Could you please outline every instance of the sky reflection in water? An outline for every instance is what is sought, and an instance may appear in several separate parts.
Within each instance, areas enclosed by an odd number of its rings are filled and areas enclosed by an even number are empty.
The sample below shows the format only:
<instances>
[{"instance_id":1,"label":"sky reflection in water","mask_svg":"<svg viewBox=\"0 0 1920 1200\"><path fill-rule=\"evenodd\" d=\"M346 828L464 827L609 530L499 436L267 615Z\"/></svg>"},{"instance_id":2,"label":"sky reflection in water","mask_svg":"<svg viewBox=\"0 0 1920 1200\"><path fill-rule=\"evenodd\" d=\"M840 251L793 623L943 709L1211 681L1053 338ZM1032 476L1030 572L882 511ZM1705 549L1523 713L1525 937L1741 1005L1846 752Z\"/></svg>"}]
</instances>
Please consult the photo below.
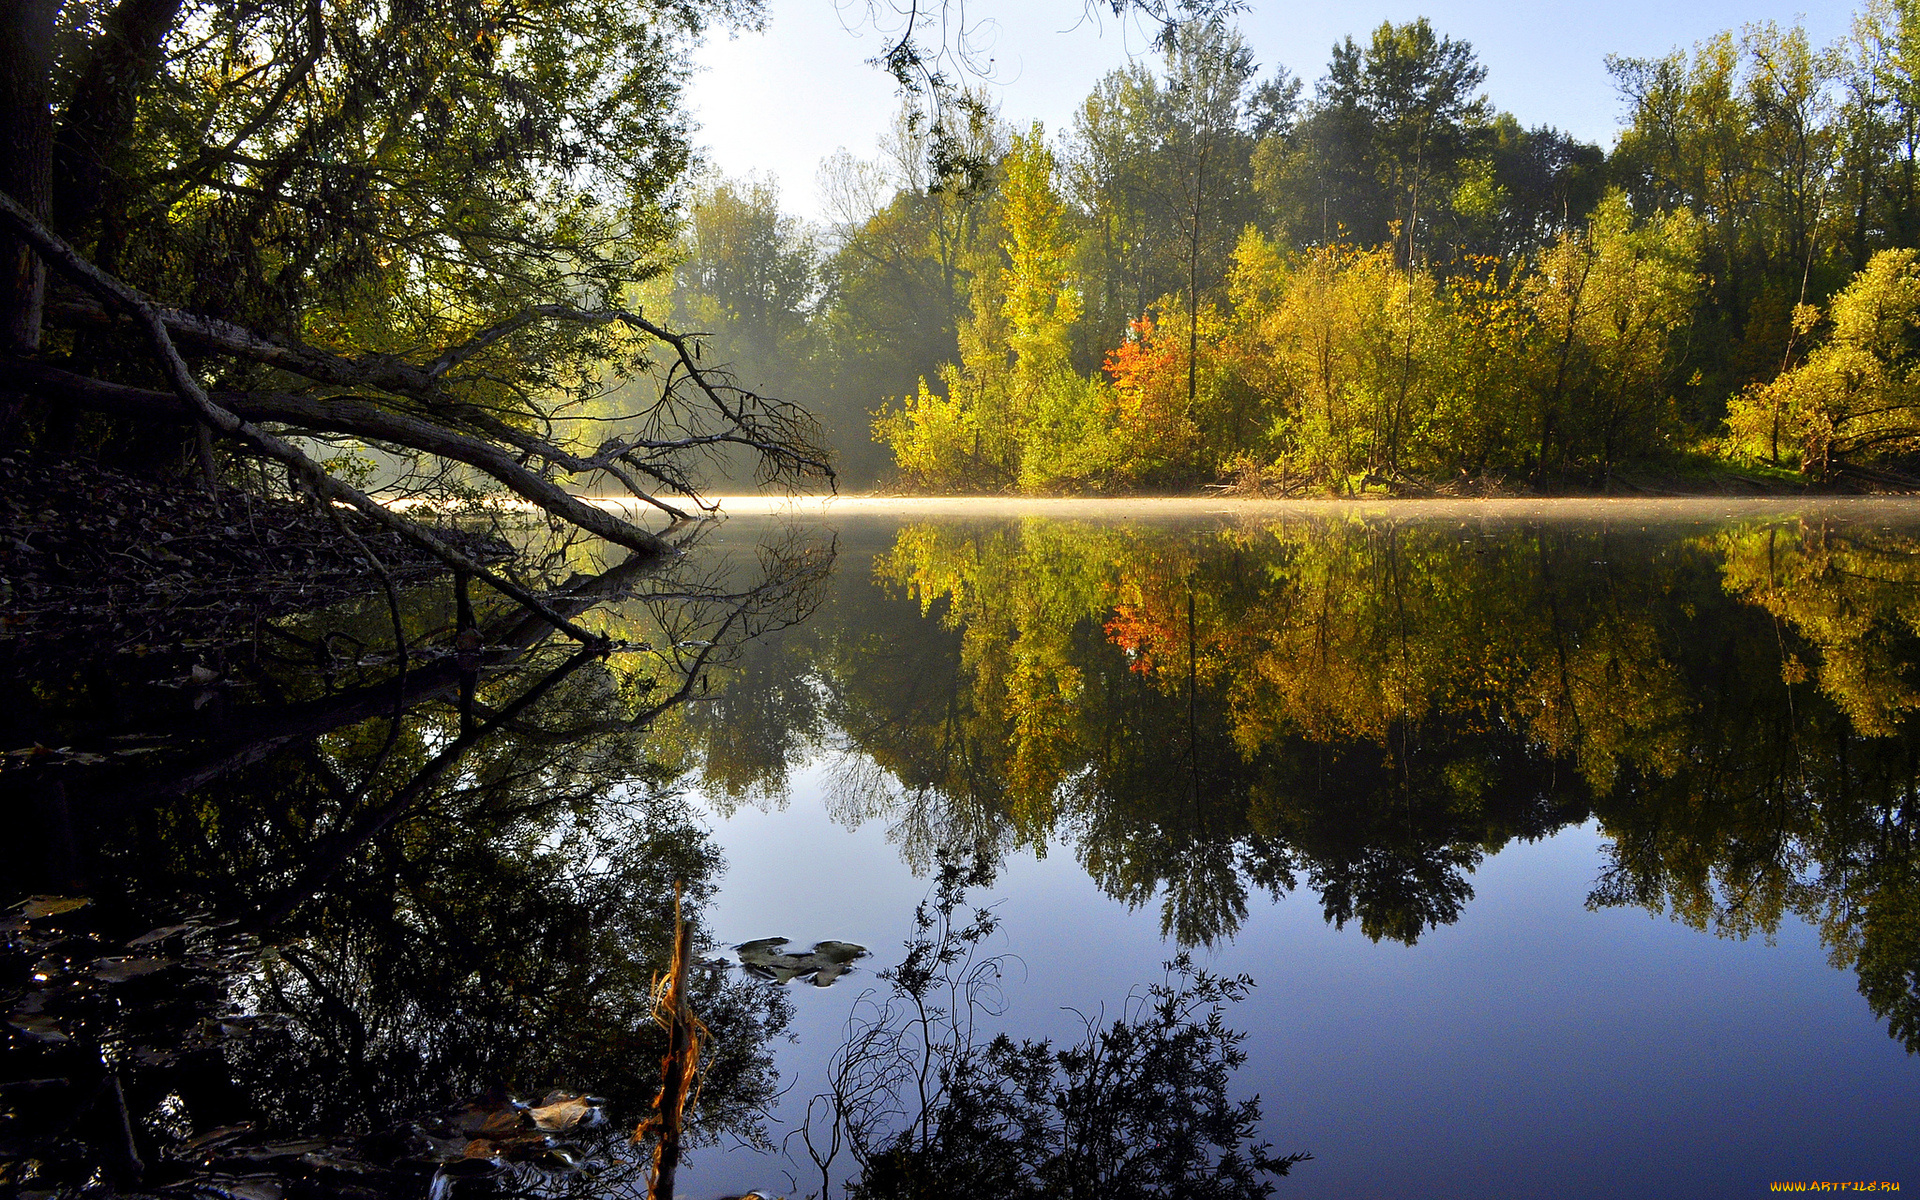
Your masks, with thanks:
<instances>
[{"instance_id":1,"label":"sky reflection in water","mask_svg":"<svg viewBox=\"0 0 1920 1200\"><path fill-rule=\"evenodd\" d=\"M543 625L477 600L477 652L452 637L463 615L443 584L406 593L407 672L377 650L393 619L377 599L292 618L247 646L155 645L151 655L10 680L0 728L26 828L0 852L17 891L92 896L92 906L19 928L0 965L13 1016L72 1034L70 1043L11 1043L0 1088L36 1099L0 1125L0 1169L21 1144L75 1180L102 1162L98 1146L46 1147L101 1094L102 1047L125 1042L166 1052L112 1062L152 1172L208 1129L261 1122L222 1154L237 1162L264 1140L317 1137L358 1167L275 1160L270 1176L362 1170L424 1181L457 1152L419 1136L472 1098L581 1088L610 1100L588 1155L613 1174L556 1168L567 1187L605 1190L645 1176L625 1137L657 1086L661 1048L650 984L665 963L677 884L698 922L704 959L771 937L842 960L829 988L768 950L778 988L726 967L699 971L696 1007L721 1052L699 1095L697 1131L747 1137L781 1067L778 1143L816 1091L852 1005L899 956L943 849L992 862L1007 1013L989 1030L1072 1043L1083 1013L1110 1019L1185 945L1206 969L1259 984L1225 1019L1248 1034L1235 1092L1260 1092L1274 1149L1315 1155L1278 1184L1279 1195L1752 1195L1773 1179L1888 1180L1919 1187L1920 837L1913 786L1920 757L1920 505L1901 503L1651 505L1525 502L1482 506L1047 506L1043 517L988 504L914 504L725 523L664 575L579 562L574 610L628 646L606 658L552 643ZM182 965L115 983L94 960L203 910L242 940L198 976ZM683 1176L683 1196L786 1187L779 1158L701 1146ZM206 1015L284 1013L216 1051L181 1053ZM221 680L207 704L166 683L192 666ZM73 959L53 982L31 983L37 944Z\"/></svg>"},{"instance_id":2,"label":"sky reflection in water","mask_svg":"<svg viewBox=\"0 0 1920 1200\"><path fill-rule=\"evenodd\" d=\"M1260 988L1231 1015L1251 1036L1240 1084L1263 1095L1269 1138L1316 1156L1279 1185L1280 1195L1752 1195L1773 1179L1919 1179L1920 1065L1887 1030L1911 1031L1916 952L1910 705L1920 530L1885 504L1810 521L1763 510L1673 523L1224 520L1172 524L842 517L833 596L811 624L749 649L739 682L776 697L782 740L745 705L689 723L709 739L714 835L731 864L710 918L721 937L843 937L874 948L880 964L903 939L930 844L954 839L999 852L1004 947L1025 965L1008 990L1016 1036L1070 1035L1069 1006L1114 1005L1187 935L1213 970L1253 974ZM780 1114L792 1117L838 1032L857 975L802 1001L782 1064L802 1077ZM694 1164L699 1184L765 1183L764 1169L729 1155ZM1187 726L1187 580L1193 580L1194 731ZM1851 963L1828 964L1835 947L1866 947L1872 1006ZM723 540L748 545L759 522L735 519ZM1265 883L1298 880L1277 902Z\"/></svg>"}]
</instances>

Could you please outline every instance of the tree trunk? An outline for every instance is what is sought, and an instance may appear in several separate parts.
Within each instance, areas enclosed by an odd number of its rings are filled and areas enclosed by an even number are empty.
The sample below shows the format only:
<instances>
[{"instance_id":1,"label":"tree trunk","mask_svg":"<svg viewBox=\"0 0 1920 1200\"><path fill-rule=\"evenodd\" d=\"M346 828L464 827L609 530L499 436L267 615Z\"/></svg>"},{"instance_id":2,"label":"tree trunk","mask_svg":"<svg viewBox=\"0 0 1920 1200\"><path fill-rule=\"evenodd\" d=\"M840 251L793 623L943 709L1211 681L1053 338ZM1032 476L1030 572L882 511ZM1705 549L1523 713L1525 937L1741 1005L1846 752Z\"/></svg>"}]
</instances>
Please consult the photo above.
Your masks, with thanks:
<instances>
[{"instance_id":1,"label":"tree trunk","mask_svg":"<svg viewBox=\"0 0 1920 1200\"><path fill-rule=\"evenodd\" d=\"M636 1133L636 1141L649 1132L657 1136L647 1200L674 1200L677 1169L681 1155L685 1109L696 1081L705 1028L693 1014L687 999L687 971L691 950L691 922L681 917L680 888L676 883L674 914L676 932L672 959L660 1009L668 1030L668 1048L662 1062L662 1085L656 1100L656 1112Z\"/></svg>"},{"instance_id":2,"label":"tree trunk","mask_svg":"<svg viewBox=\"0 0 1920 1200\"><path fill-rule=\"evenodd\" d=\"M218 393L213 400L243 420L273 422L307 432L343 433L440 455L484 471L520 497L604 539L646 556L664 554L666 547L656 535L572 495L551 479L525 467L509 450L422 419L343 397L322 398L276 393ZM177 395L94 380L40 364L1 361L18 392L66 406L137 419L189 423L198 419L194 410Z\"/></svg>"},{"instance_id":3,"label":"tree trunk","mask_svg":"<svg viewBox=\"0 0 1920 1200\"><path fill-rule=\"evenodd\" d=\"M132 135L138 95L157 67L162 45L178 17L183 0L121 0L106 17L63 106L57 138L52 148L54 205L50 227L70 241L85 246L91 241L91 229L107 201L111 158ZM104 265L111 271L115 266L110 255Z\"/></svg>"},{"instance_id":4,"label":"tree trunk","mask_svg":"<svg viewBox=\"0 0 1920 1200\"><path fill-rule=\"evenodd\" d=\"M59 0L9 0L0 6L0 188L40 221L48 217L51 188L53 30ZM47 269L37 253L24 240L0 231L0 271L0 347L14 354L30 354L38 350Z\"/></svg>"}]
</instances>

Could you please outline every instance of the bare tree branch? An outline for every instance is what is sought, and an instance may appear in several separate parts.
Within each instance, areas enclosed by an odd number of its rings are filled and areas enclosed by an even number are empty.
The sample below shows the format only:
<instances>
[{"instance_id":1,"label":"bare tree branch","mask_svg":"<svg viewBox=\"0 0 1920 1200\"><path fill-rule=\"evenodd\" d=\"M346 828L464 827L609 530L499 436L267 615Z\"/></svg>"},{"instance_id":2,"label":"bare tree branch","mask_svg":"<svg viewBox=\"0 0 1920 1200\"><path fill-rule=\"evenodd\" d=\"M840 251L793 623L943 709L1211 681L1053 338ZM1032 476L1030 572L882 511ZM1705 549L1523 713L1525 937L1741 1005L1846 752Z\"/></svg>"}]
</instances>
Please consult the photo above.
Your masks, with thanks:
<instances>
[{"instance_id":1,"label":"bare tree branch","mask_svg":"<svg viewBox=\"0 0 1920 1200\"><path fill-rule=\"evenodd\" d=\"M0 193L0 221L37 250L47 264L107 302L126 307L145 325L154 350L173 387L198 420L214 430L289 468L324 500L346 503L449 565L480 578L583 643L596 646L605 641L556 612L529 589L486 568L419 525L331 475L292 444L262 430L212 401L174 346L158 306L127 285L99 270L46 228L10 196Z\"/></svg>"},{"instance_id":2,"label":"bare tree branch","mask_svg":"<svg viewBox=\"0 0 1920 1200\"><path fill-rule=\"evenodd\" d=\"M811 420L798 407L740 388L725 369L706 366L700 360L698 335L678 333L626 310L581 310L562 305L539 305L489 326L420 367L394 354L351 358L265 336L229 323L173 309L157 310L169 331L215 351L285 371L322 384L390 393L433 406L436 423L464 425L571 473L608 472L638 498L682 520L688 515L651 495L619 466L631 467L690 500L698 500L696 488L677 471L663 469L660 459L700 448L735 444L759 455L762 481L824 479L830 483L836 475L824 452L817 450ZM678 386L688 385L724 419L721 430L674 438L635 437L605 444L585 458L449 396L442 385L455 368L511 335L541 321L593 325L617 323L662 342L675 353L663 398L671 398ZM70 321L112 321L106 308L66 302L53 307L54 316ZM626 539L602 533L626 545Z\"/></svg>"},{"instance_id":3,"label":"bare tree branch","mask_svg":"<svg viewBox=\"0 0 1920 1200\"><path fill-rule=\"evenodd\" d=\"M307 431L337 433L421 450L479 468L519 496L601 538L645 555L657 555L665 549L659 537L575 496L548 479L521 466L512 455L495 445L347 396L320 398L282 392L210 393L212 401L245 420L273 422ZM56 398L91 410L141 418L184 421L196 419L198 413L174 394L98 381L30 361L17 361L8 367L20 389L44 398Z\"/></svg>"}]
</instances>

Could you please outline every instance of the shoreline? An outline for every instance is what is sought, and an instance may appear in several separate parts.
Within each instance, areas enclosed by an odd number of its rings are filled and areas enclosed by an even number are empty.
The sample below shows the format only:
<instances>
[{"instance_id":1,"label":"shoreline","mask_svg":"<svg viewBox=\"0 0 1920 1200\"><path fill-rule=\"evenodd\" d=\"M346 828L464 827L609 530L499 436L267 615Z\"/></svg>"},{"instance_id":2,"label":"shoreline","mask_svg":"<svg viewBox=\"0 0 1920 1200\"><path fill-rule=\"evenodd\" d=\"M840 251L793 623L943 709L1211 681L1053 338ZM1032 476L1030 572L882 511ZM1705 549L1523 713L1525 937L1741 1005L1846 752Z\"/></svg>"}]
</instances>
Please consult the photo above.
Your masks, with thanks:
<instances>
[{"instance_id":1,"label":"shoreline","mask_svg":"<svg viewBox=\"0 0 1920 1200\"><path fill-rule=\"evenodd\" d=\"M870 495L714 495L721 517L795 516L1012 518L1029 516L1092 519L1186 520L1204 516L1302 518L1348 516L1364 519L1399 518L1434 520L1710 521L1751 516L1829 515L1857 519L1879 516L1920 522L1920 496L1899 494L1831 494L1768 495L1427 498L1393 497L1288 499L1235 497L913 497ZM616 510L643 510L647 506L618 497L582 497L594 505Z\"/></svg>"}]
</instances>

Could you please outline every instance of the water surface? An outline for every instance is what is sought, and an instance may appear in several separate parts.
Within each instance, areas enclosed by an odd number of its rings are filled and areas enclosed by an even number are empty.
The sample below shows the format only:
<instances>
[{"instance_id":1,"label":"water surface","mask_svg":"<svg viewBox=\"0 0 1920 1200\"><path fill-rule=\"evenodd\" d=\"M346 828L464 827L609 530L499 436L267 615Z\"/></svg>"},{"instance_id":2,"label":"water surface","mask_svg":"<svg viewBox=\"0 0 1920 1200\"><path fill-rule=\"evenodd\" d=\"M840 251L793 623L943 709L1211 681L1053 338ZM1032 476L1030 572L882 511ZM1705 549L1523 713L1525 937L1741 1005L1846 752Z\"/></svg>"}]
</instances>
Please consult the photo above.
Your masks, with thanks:
<instances>
[{"instance_id":1,"label":"water surface","mask_svg":"<svg viewBox=\"0 0 1920 1200\"><path fill-rule=\"evenodd\" d=\"M724 702L688 715L706 746L700 780L731 867L714 915L726 935L844 936L878 947L896 946L940 850L966 846L996 860L1005 949L1022 960L1006 1020L1027 1036L1071 1033L1070 1007L1113 1006L1180 946L1260 986L1233 1017L1250 1034L1242 1084L1264 1097L1268 1138L1316 1157L1278 1185L1282 1195L1749 1195L1775 1179L1914 1179L1920 949L1913 830L1917 510L1906 502L1590 502L1356 507L1056 504L1041 516L988 504L872 501L801 516L836 529L841 552L830 600L811 623L750 647ZM799 995L800 1046L782 1055L805 1092L848 1007L838 994ZM753 543L760 520L734 519L723 540ZM748 1182L754 1167L729 1159L713 1178Z\"/></svg>"},{"instance_id":2,"label":"water surface","mask_svg":"<svg viewBox=\"0 0 1920 1200\"><path fill-rule=\"evenodd\" d=\"M650 988L670 945L675 888L700 929L696 1008L715 1035L682 1195L820 1190L797 1134L859 1014L873 1014L943 863L980 873L967 898L998 920L972 951L1000 963L972 1032L1069 1043L1129 1008L1177 954L1253 989L1221 1014L1244 1038L1230 1094L1261 1097L1257 1138L1314 1156L1274 1183L1278 1195L1750 1195L1777 1180L1920 1181L1920 861L1914 791L1920 768L1920 504L1733 500L1370 504L859 502L753 506L708 532L666 573L605 567L588 548L554 552L567 610L622 640L613 655L578 655L514 613L436 585L278 623L246 645L168 645L10 685L5 760L23 831L6 852L19 892L90 900L89 907L9 922L10 1038L0 1162L33 1164L34 1182L212 1172L274 1182L377 1178L422 1195L461 1163L457 1195L514 1185L609 1194L645 1178L624 1134L651 1101L661 1049ZM613 1117L562 1154L463 1141L454 1117L553 1090L598 1094ZM62 1142L65 1127L99 1131L105 1085L124 1093L139 1170L108 1144ZM775 939L823 951L754 977L727 947ZM383 646L397 619L411 647L404 670ZM856 1163L844 1149L826 1171L837 1188Z\"/></svg>"}]
</instances>

